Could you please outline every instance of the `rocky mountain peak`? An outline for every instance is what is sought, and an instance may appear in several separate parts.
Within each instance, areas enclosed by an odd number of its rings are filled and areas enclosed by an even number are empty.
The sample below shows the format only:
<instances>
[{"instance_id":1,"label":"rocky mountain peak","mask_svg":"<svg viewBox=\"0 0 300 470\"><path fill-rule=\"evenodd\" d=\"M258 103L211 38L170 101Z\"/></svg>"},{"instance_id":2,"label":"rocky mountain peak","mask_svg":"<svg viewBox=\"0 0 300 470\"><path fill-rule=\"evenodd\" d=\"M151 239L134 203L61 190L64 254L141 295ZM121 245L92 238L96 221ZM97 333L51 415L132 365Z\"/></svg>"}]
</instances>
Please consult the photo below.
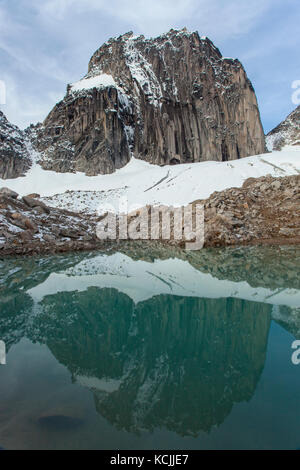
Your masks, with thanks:
<instances>
[{"instance_id":1,"label":"rocky mountain peak","mask_svg":"<svg viewBox=\"0 0 300 470\"><path fill-rule=\"evenodd\" d=\"M171 30L167 33L155 38L146 39L143 35L135 36L132 31L117 38L112 38L98 49L89 61L88 73L84 79L109 74L112 78L110 85L122 88L124 93L129 94L132 88L132 81L136 84L134 91L145 94L149 103L157 106L167 100L181 101L189 99L190 94L194 92L195 86L201 82L201 76L197 76L195 68L198 64L199 58L206 58L215 67L220 67L220 60L235 62L237 66L241 67L240 63L231 59L223 59L220 52L207 37L200 38L198 32L188 32L186 28L182 30ZM175 65L187 61L182 74L187 77L186 87L182 87L182 75ZM220 87L222 80L221 73L219 73L219 78ZM220 71L215 70L215 74Z\"/></svg>"},{"instance_id":2,"label":"rocky mountain peak","mask_svg":"<svg viewBox=\"0 0 300 470\"><path fill-rule=\"evenodd\" d=\"M208 38L199 36L198 32L189 32L185 29L178 31L173 29L159 37L147 39L143 36L136 36L131 32L108 40L93 55L89 63L88 72L81 80L68 86L64 100L57 104L45 121L37 136L37 145L42 154L42 164L44 168L59 171L82 171L90 175L109 173L125 165L132 155L158 165L214 160L225 161L265 152L265 141L255 93L242 65L238 60L223 58L220 52Z\"/></svg>"},{"instance_id":3,"label":"rocky mountain peak","mask_svg":"<svg viewBox=\"0 0 300 470\"><path fill-rule=\"evenodd\" d=\"M181 79L175 65L177 60L181 61L190 59L195 62L200 57L206 57L214 64L222 59L221 53L208 38L200 38L197 32L190 33L186 28L179 31L172 29L167 33L155 38L147 39L143 36L135 36L132 31L117 38L111 39L100 47L91 58L86 78L94 77L103 74L110 74L117 85L125 88L125 92L129 92L128 87L134 81L150 99L151 104L157 104L164 99L174 99L179 100L178 91L182 91L180 85ZM189 75L190 81L195 79L194 72L186 67L186 71Z\"/></svg>"},{"instance_id":4,"label":"rocky mountain peak","mask_svg":"<svg viewBox=\"0 0 300 470\"><path fill-rule=\"evenodd\" d=\"M289 114L287 118L283 121L276 127L267 135L267 146L270 151L275 150L280 150L286 145L300 145L300 106L298 106L293 112Z\"/></svg>"}]
</instances>

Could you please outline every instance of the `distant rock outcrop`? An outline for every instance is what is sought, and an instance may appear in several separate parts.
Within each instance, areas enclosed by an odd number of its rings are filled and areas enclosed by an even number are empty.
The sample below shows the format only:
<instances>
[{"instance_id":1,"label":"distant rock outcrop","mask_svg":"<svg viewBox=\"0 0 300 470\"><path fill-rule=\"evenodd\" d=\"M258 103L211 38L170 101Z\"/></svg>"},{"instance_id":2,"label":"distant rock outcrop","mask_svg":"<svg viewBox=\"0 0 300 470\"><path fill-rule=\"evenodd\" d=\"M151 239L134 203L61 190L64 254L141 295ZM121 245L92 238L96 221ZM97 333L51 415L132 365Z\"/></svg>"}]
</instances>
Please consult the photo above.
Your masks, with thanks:
<instances>
[{"instance_id":1,"label":"distant rock outcrop","mask_svg":"<svg viewBox=\"0 0 300 470\"><path fill-rule=\"evenodd\" d=\"M0 178L5 179L16 178L23 175L30 167L31 163L28 151L26 146L24 133L20 129L9 122L0 110Z\"/></svg>"},{"instance_id":2,"label":"distant rock outcrop","mask_svg":"<svg viewBox=\"0 0 300 470\"><path fill-rule=\"evenodd\" d=\"M268 134L266 140L268 149L271 151L281 150L284 146L289 145L300 145L300 106L298 106L290 115Z\"/></svg>"},{"instance_id":3,"label":"distant rock outcrop","mask_svg":"<svg viewBox=\"0 0 300 470\"><path fill-rule=\"evenodd\" d=\"M55 106L43 124L36 129L35 143L42 156L43 168L62 172L71 171L82 171L89 175L110 173L126 164L132 154L136 157L158 165L205 161L209 160L222 161L232 160L265 152L265 140L255 93L242 65L238 60L223 58L220 52L208 38L200 38L197 32L190 33L185 30L173 31L153 39L146 39L142 36L136 37L129 33L107 42L95 52L90 61L87 75L80 81L68 87L66 97Z\"/></svg>"}]
</instances>

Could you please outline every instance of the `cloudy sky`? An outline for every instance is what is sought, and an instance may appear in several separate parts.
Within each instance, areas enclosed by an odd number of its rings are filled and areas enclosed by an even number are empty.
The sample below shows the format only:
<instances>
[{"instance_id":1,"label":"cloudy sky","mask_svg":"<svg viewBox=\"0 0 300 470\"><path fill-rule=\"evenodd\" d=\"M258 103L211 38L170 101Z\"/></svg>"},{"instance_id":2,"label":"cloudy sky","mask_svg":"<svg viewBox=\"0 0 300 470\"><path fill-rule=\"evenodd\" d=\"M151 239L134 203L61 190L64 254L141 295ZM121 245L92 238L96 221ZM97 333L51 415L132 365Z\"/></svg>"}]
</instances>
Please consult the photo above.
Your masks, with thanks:
<instances>
[{"instance_id":1,"label":"cloudy sky","mask_svg":"<svg viewBox=\"0 0 300 470\"><path fill-rule=\"evenodd\" d=\"M236 57L241 60L255 88L258 98L265 130L269 131L296 107L292 100L292 83L300 78L299 58L300 42L299 26L300 22L300 0L0 0L0 79L5 81L7 89L7 102L1 108L11 121L23 128L44 119L54 104L64 96L67 84L78 80L86 73L89 58L96 49L109 38L129 31L149 37L158 35L171 29L187 27L209 37L226 57Z\"/></svg>"}]
</instances>

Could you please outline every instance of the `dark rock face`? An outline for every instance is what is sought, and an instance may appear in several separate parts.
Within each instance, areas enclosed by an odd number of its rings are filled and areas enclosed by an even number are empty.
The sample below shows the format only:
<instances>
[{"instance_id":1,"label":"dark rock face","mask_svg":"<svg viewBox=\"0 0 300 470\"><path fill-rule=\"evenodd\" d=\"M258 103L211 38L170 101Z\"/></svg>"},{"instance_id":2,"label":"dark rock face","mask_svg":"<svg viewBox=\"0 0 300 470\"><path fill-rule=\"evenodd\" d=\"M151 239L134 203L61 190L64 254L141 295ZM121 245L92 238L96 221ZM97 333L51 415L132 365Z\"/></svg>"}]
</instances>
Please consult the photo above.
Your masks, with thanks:
<instances>
[{"instance_id":1,"label":"dark rock face","mask_svg":"<svg viewBox=\"0 0 300 470\"><path fill-rule=\"evenodd\" d=\"M111 172L127 163L131 155L159 165L212 160L227 161L265 152L265 140L254 90L240 61L232 59L225 59L209 39L199 37L198 32L172 31L155 39L146 39L142 36L136 38L130 33L108 41L91 58L87 75L81 81L68 86L66 98L56 105L36 134L36 144L43 156L42 167L59 171L83 171L91 175Z\"/></svg>"},{"instance_id":2,"label":"dark rock face","mask_svg":"<svg viewBox=\"0 0 300 470\"><path fill-rule=\"evenodd\" d=\"M13 125L9 122L0 110L0 178L5 179L16 178L23 175L29 169L31 164L28 152L25 143L25 138L23 132L18 127Z\"/></svg>"},{"instance_id":3,"label":"dark rock face","mask_svg":"<svg viewBox=\"0 0 300 470\"><path fill-rule=\"evenodd\" d=\"M81 95L67 95L65 99L56 106L46 119L45 126L37 129L36 136L37 147L44 157L41 162L44 169L61 172L80 171L92 176L92 175L112 173L115 169L123 167L130 160L130 152L125 131L124 123L121 117L122 109L116 109L118 101L118 91L114 88L107 88L102 90L94 88Z\"/></svg>"},{"instance_id":4,"label":"dark rock face","mask_svg":"<svg viewBox=\"0 0 300 470\"><path fill-rule=\"evenodd\" d=\"M288 145L300 145L300 106L298 106L291 114L267 135L267 141L268 149L276 151L281 150L283 146Z\"/></svg>"}]
</instances>

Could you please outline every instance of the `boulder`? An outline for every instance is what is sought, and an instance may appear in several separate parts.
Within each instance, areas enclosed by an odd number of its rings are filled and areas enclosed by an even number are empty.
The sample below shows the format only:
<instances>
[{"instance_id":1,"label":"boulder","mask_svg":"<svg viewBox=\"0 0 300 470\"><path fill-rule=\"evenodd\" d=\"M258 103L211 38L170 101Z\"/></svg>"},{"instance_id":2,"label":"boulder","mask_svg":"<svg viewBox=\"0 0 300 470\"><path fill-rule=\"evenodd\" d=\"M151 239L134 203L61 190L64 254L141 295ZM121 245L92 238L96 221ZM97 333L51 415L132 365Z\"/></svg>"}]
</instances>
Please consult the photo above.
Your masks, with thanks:
<instances>
[{"instance_id":1,"label":"boulder","mask_svg":"<svg viewBox=\"0 0 300 470\"><path fill-rule=\"evenodd\" d=\"M22 199L23 201L28 207L33 208L39 207L43 209L45 213L49 214L50 212L50 208L43 203L43 202L33 198L26 196L25 195Z\"/></svg>"},{"instance_id":2,"label":"boulder","mask_svg":"<svg viewBox=\"0 0 300 470\"><path fill-rule=\"evenodd\" d=\"M24 218L23 220L24 224L27 229L31 230L36 233L39 231L37 225L32 220L28 218Z\"/></svg>"},{"instance_id":3,"label":"boulder","mask_svg":"<svg viewBox=\"0 0 300 470\"><path fill-rule=\"evenodd\" d=\"M32 198L35 199L39 199L41 197L40 194L36 193L34 193L26 195L26 197Z\"/></svg>"},{"instance_id":4,"label":"boulder","mask_svg":"<svg viewBox=\"0 0 300 470\"><path fill-rule=\"evenodd\" d=\"M22 219L23 215L22 217L22 214L18 213L13 213L12 212L11 217L13 220L18 220Z\"/></svg>"},{"instance_id":5,"label":"boulder","mask_svg":"<svg viewBox=\"0 0 300 470\"><path fill-rule=\"evenodd\" d=\"M18 194L18 193L6 187L2 187L1 189L0 187L0 196L2 195L15 199L17 199L19 195Z\"/></svg>"},{"instance_id":6,"label":"boulder","mask_svg":"<svg viewBox=\"0 0 300 470\"><path fill-rule=\"evenodd\" d=\"M30 230L26 230L24 231L19 234L19 238L23 243L26 242L31 241L33 238L33 232Z\"/></svg>"},{"instance_id":7,"label":"boulder","mask_svg":"<svg viewBox=\"0 0 300 470\"><path fill-rule=\"evenodd\" d=\"M54 239L56 238L48 234L44 234L43 236L43 240L46 242L50 243L54 243L56 239Z\"/></svg>"}]
</instances>

